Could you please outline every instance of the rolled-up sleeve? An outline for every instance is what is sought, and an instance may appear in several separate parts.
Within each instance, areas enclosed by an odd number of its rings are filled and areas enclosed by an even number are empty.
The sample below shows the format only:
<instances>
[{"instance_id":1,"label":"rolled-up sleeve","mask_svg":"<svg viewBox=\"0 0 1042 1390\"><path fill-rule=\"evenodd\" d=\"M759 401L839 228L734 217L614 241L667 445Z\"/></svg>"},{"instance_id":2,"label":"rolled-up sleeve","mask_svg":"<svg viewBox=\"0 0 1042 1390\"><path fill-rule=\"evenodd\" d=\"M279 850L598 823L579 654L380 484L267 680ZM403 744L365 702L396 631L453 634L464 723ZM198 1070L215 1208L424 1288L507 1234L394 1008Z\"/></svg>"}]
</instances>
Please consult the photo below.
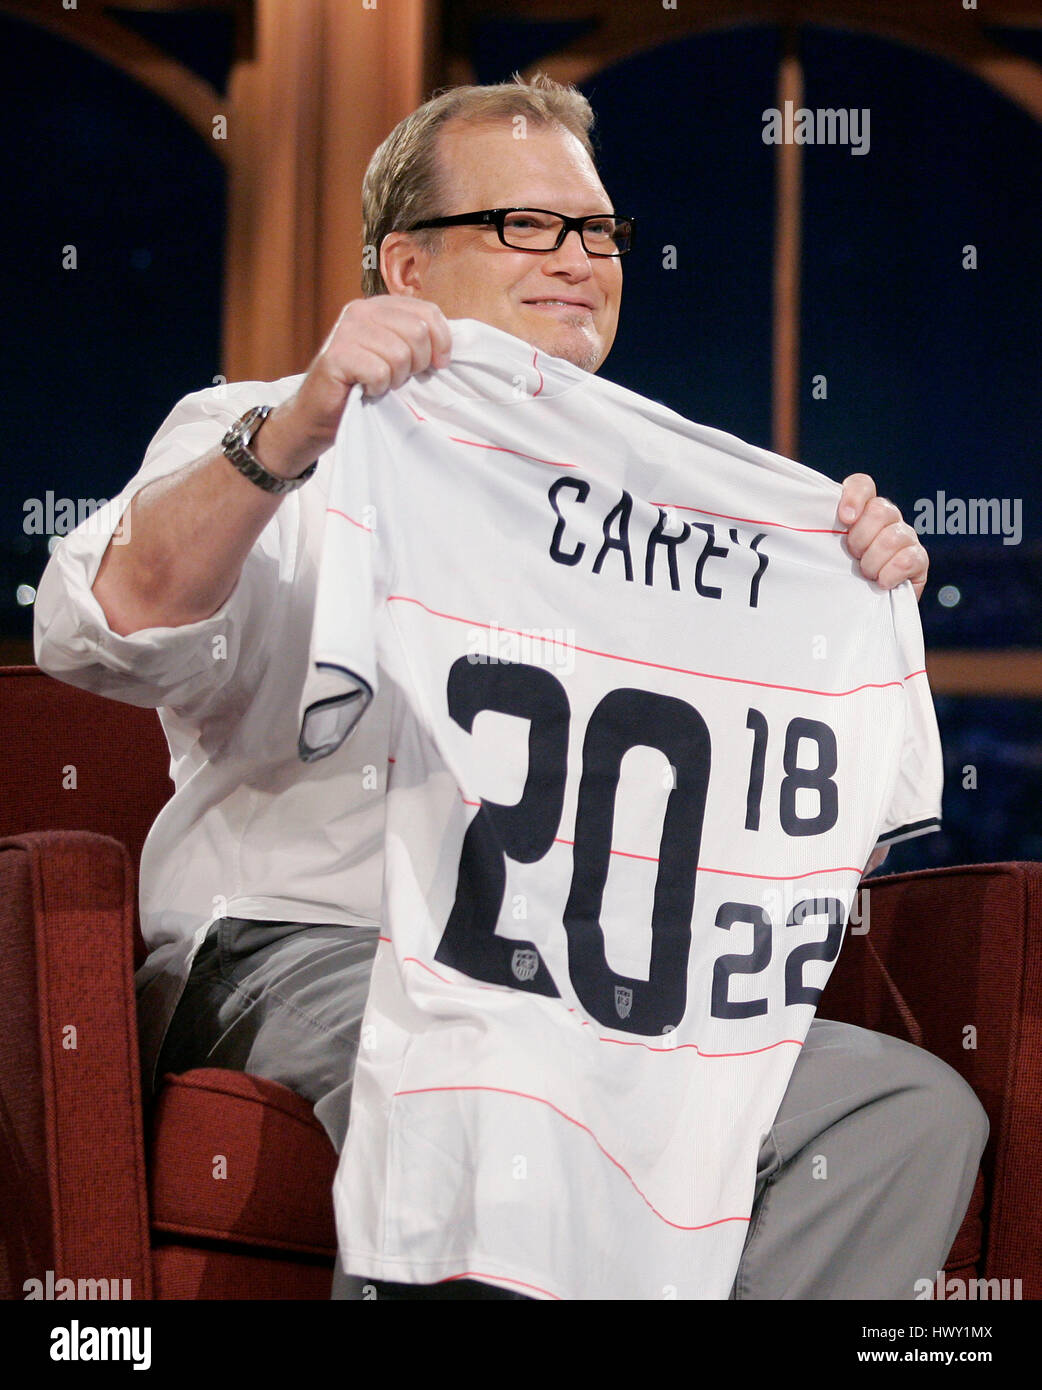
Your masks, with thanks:
<instances>
[{"instance_id":1,"label":"rolled-up sleeve","mask_svg":"<svg viewBox=\"0 0 1042 1390\"><path fill-rule=\"evenodd\" d=\"M296 509L281 507L252 548L233 591L214 614L198 622L175 627L151 627L124 636L113 631L91 588L106 550L134 496L146 485L185 466L214 447L230 424L254 403L276 403L292 394L300 377L273 383L246 383L200 392L179 402L153 440L140 470L119 494L56 544L40 582L34 607L34 635L36 663L51 675L76 686L135 705L190 710L210 704L243 671L244 639L279 595L282 557L293 550L292 538L281 533L296 515Z\"/></svg>"}]
</instances>

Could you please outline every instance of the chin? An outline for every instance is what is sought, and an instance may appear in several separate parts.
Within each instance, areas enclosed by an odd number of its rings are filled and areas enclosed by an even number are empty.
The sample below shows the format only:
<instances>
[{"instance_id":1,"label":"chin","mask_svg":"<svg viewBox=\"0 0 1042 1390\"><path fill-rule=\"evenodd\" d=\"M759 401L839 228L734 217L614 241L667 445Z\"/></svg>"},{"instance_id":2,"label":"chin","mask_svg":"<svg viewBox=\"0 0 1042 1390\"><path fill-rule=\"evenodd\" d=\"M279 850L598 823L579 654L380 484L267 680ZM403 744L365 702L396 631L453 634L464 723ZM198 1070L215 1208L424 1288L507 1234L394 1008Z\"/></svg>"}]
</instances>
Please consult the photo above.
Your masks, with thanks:
<instances>
[{"instance_id":1,"label":"chin","mask_svg":"<svg viewBox=\"0 0 1042 1390\"><path fill-rule=\"evenodd\" d=\"M589 372L595 372L606 355L602 350L600 346L587 341L583 344L570 344L565 348L558 350L556 354L580 368Z\"/></svg>"},{"instance_id":2,"label":"chin","mask_svg":"<svg viewBox=\"0 0 1042 1390\"><path fill-rule=\"evenodd\" d=\"M563 354L572 364L588 372L596 372L604 356L599 349L591 347L585 353Z\"/></svg>"},{"instance_id":3,"label":"chin","mask_svg":"<svg viewBox=\"0 0 1042 1390\"><path fill-rule=\"evenodd\" d=\"M572 331L544 334L530 335L528 340L540 350L563 359L586 371L595 372L606 354L600 341L577 325Z\"/></svg>"}]
</instances>

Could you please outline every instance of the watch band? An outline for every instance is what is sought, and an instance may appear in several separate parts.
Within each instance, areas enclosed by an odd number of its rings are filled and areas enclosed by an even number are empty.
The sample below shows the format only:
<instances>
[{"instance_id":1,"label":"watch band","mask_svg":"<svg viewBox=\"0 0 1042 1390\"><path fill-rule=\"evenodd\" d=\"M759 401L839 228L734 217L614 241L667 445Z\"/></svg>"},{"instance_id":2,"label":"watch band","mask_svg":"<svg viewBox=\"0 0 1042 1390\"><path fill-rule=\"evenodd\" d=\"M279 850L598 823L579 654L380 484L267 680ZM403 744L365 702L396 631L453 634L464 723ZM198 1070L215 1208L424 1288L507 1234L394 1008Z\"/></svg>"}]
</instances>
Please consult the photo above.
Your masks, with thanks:
<instances>
[{"instance_id":1,"label":"watch band","mask_svg":"<svg viewBox=\"0 0 1042 1390\"><path fill-rule=\"evenodd\" d=\"M249 480L267 492L274 494L285 494L296 490L312 476L317 467L317 459L296 477L286 478L273 474L261 464L249 446L258 429L274 408L270 405L263 405L252 408L230 427L222 438L222 449L226 458Z\"/></svg>"}]
</instances>

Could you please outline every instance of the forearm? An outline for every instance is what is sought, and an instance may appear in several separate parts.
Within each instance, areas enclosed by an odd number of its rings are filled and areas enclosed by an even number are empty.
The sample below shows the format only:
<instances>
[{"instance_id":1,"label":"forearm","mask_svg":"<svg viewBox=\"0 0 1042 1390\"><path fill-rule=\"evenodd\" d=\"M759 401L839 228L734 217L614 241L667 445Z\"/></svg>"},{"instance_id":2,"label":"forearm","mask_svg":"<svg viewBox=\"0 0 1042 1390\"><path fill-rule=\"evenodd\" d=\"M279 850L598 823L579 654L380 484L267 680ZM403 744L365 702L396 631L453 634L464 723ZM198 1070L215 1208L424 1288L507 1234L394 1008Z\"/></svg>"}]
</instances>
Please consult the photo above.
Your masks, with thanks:
<instances>
[{"instance_id":1,"label":"forearm","mask_svg":"<svg viewBox=\"0 0 1042 1390\"><path fill-rule=\"evenodd\" d=\"M92 588L112 630L123 636L147 627L176 627L204 619L216 611L234 590L248 553L282 501L282 495L268 493L242 475L217 448L172 474L148 484L132 500L122 534L107 547ZM307 467L309 442L288 434L281 406L258 431L253 451L264 466L280 476L293 477Z\"/></svg>"}]
</instances>

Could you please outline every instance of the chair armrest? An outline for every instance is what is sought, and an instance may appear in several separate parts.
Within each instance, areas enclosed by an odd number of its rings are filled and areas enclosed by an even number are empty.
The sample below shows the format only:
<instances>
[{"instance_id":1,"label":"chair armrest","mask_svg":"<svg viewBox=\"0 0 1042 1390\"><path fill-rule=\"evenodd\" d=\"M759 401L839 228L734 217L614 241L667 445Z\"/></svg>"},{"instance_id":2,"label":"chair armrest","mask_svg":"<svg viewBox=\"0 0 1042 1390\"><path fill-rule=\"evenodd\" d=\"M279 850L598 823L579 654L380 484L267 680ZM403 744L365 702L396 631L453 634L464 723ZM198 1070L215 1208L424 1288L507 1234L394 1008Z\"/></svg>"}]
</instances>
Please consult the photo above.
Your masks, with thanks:
<instances>
[{"instance_id":1,"label":"chair armrest","mask_svg":"<svg viewBox=\"0 0 1042 1390\"><path fill-rule=\"evenodd\" d=\"M0 1012L0 1118L3 1176L14 1184L2 1217L11 1243L7 1297L24 1298L24 1280L47 1278L130 1280L132 1298L151 1298L152 1283L133 968L134 877L128 853L116 840L84 831L47 831L0 839L0 976L5 1006Z\"/></svg>"},{"instance_id":2,"label":"chair armrest","mask_svg":"<svg viewBox=\"0 0 1042 1390\"><path fill-rule=\"evenodd\" d=\"M988 1113L992 1131L982 1166L990 1193L985 1268L988 1277L1023 1279L1024 1297L1042 1297L1042 1207L1037 1158L1042 1149L1042 863L1023 862L943 868L868 879L868 932L848 937L821 1005L820 1013L910 1038L954 1067L971 1085ZM910 1017L905 1021L898 995Z\"/></svg>"}]
</instances>

